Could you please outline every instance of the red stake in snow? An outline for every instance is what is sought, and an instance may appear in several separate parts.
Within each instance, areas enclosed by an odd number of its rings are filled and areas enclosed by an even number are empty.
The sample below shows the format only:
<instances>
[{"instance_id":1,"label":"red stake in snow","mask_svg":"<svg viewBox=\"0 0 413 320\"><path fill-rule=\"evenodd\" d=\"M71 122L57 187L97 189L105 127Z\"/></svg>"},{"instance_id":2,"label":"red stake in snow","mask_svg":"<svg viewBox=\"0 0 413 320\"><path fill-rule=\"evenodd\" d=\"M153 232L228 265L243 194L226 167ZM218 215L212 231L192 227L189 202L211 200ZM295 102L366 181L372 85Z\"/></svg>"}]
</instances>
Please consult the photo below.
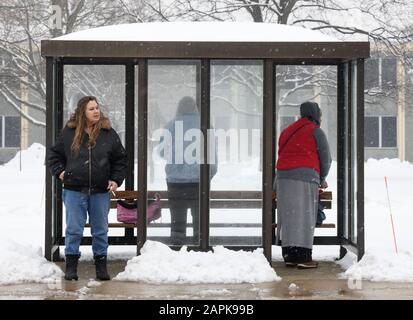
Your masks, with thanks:
<instances>
[{"instance_id":1,"label":"red stake in snow","mask_svg":"<svg viewBox=\"0 0 413 320\"><path fill-rule=\"evenodd\" d=\"M384 177L385 181L386 189L387 193L388 203L389 204L390 216L392 228L394 242L396 254L398 253L397 243L396 241L394 225L392 215L390 203L390 201L388 189L387 177L386 176Z\"/></svg>"}]
</instances>

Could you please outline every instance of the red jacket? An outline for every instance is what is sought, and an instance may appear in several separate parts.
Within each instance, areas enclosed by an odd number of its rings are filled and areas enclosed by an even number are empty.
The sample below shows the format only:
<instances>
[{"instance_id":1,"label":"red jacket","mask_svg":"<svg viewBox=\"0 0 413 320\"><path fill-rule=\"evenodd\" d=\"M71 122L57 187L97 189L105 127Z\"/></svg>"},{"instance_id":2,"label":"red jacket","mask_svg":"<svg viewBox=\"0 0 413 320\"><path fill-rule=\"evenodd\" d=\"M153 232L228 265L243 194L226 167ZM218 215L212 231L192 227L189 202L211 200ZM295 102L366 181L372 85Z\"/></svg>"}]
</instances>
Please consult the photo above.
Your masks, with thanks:
<instances>
[{"instance_id":1,"label":"red jacket","mask_svg":"<svg viewBox=\"0 0 413 320\"><path fill-rule=\"evenodd\" d=\"M312 131L320 126L305 118L301 118L282 131L279 139L278 158L276 166L277 170L286 170L300 168L313 168L320 174L320 162L317 150L317 145Z\"/></svg>"}]
</instances>

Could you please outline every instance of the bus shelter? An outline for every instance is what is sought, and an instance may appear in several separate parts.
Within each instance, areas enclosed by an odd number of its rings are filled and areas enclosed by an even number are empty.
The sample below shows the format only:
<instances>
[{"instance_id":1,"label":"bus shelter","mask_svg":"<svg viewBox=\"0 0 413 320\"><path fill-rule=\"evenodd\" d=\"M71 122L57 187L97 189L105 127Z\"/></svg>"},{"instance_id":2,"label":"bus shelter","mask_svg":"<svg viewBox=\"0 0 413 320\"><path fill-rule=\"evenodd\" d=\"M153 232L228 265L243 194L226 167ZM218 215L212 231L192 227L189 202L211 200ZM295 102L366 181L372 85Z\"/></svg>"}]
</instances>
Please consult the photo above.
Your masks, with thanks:
<instances>
[{"instance_id":1,"label":"bus shelter","mask_svg":"<svg viewBox=\"0 0 413 320\"><path fill-rule=\"evenodd\" d=\"M138 255L146 240L160 241L174 248L181 247L171 242L170 231L171 222L165 174L166 160L159 154L160 132L175 117L180 99L189 96L195 100L199 113L199 131L188 139L200 139L199 191L195 197L198 220L188 213L185 245L196 250L209 250L212 246L221 245L229 248L250 250L262 247L266 257L270 262L276 229L276 196L272 189L277 151L277 140L281 130L299 117L299 105L307 99L318 102L323 112L322 127L327 133L334 161L328 180L333 197L324 201L334 214L326 212L329 222L316 231L314 245L340 245L340 258L350 249L360 258L364 255L364 62L369 56L369 42L341 41L311 30L283 25L260 23L175 22L171 23L140 23L104 27L77 32L41 42L41 51L46 63L46 157L81 95L95 95L118 133L128 153L128 170L122 189L135 192L139 212L146 212L149 200L157 193L161 195L162 218L150 223L139 213L136 225L117 224L114 209L110 214L109 245L135 245ZM62 185L46 168L45 257L49 260L58 260L64 240L65 213L62 203ZM81 245L91 245L90 232L86 229ZM211 169L215 164L218 172L211 178ZM199 235L194 239L195 226Z\"/></svg>"}]
</instances>

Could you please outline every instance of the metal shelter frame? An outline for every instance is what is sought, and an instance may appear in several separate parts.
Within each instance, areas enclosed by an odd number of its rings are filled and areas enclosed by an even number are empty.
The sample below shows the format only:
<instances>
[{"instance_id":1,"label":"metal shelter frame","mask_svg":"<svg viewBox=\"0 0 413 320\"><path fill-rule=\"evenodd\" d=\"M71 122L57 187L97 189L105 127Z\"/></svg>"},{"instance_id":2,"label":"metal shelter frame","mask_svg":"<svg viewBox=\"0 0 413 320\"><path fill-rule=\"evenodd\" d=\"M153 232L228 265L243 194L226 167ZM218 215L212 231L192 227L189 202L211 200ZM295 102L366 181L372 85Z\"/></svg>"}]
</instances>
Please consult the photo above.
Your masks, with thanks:
<instances>
[{"instance_id":1,"label":"metal shelter frame","mask_svg":"<svg viewBox=\"0 0 413 320\"><path fill-rule=\"evenodd\" d=\"M272 184L274 176L276 139L276 92L275 69L277 65L332 65L337 66L337 235L315 237L314 245L340 245L340 258L350 249L360 260L364 253L364 59L369 57L369 42L188 42L94 41L60 40L42 40L41 45L42 56L46 59L46 156L63 126L63 77L65 65L125 65L125 126L126 130L125 145L128 154L133 154L136 138L138 142L138 185L134 186L134 159L130 156L125 185L125 190L138 190L138 212L146 212L147 201L147 167L148 59L195 59L200 62L201 129L204 134L204 164L201 164L200 185L200 245L195 248L202 250L209 250L209 213L210 197L207 130L210 126L210 77L211 61L215 59L228 59L261 60L263 64L263 137L262 174L262 244L266 258L271 262L271 250L273 234L272 223L273 208L272 201ZM46 168L45 245L45 258L55 261L59 259L59 246L64 245L62 213L62 186ZM125 236L109 236L109 245L137 245L137 255L147 239L145 215L139 215L136 237L131 229L125 229ZM134 116L135 104L138 109L138 137L134 135ZM138 64L138 95L135 97L135 68ZM91 245L91 237L83 237L81 245ZM252 249L244 246L230 246L235 249ZM357 218L356 228L351 227Z\"/></svg>"}]
</instances>

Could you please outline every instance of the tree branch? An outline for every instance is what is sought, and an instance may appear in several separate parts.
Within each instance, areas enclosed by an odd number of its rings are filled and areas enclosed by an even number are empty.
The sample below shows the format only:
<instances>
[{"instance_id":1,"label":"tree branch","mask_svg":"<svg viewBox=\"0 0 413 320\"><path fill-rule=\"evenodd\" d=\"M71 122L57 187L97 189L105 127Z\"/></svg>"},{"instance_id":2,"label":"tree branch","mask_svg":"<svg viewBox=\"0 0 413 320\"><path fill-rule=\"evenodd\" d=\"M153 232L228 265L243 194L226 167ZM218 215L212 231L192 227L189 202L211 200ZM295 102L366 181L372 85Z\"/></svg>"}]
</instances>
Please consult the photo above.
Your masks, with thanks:
<instances>
[{"instance_id":1,"label":"tree branch","mask_svg":"<svg viewBox=\"0 0 413 320\"><path fill-rule=\"evenodd\" d=\"M3 91L3 95L4 94L6 94L12 97L12 98L20 103L25 105L33 109L41 111L44 113L46 113L46 107L42 106L23 100L16 95L11 89L4 84L1 86L0 90ZM6 91L4 92L3 89L4 90Z\"/></svg>"},{"instance_id":2,"label":"tree branch","mask_svg":"<svg viewBox=\"0 0 413 320\"><path fill-rule=\"evenodd\" d=\"M20 107L15 103L1 90L0 89L0 94L8 103L11 106L23 117L35 125L43 127L46 127L46 124L43 122L39 121L35 119L27 113L22 111Z\"/></svg>"}]
</instances>

